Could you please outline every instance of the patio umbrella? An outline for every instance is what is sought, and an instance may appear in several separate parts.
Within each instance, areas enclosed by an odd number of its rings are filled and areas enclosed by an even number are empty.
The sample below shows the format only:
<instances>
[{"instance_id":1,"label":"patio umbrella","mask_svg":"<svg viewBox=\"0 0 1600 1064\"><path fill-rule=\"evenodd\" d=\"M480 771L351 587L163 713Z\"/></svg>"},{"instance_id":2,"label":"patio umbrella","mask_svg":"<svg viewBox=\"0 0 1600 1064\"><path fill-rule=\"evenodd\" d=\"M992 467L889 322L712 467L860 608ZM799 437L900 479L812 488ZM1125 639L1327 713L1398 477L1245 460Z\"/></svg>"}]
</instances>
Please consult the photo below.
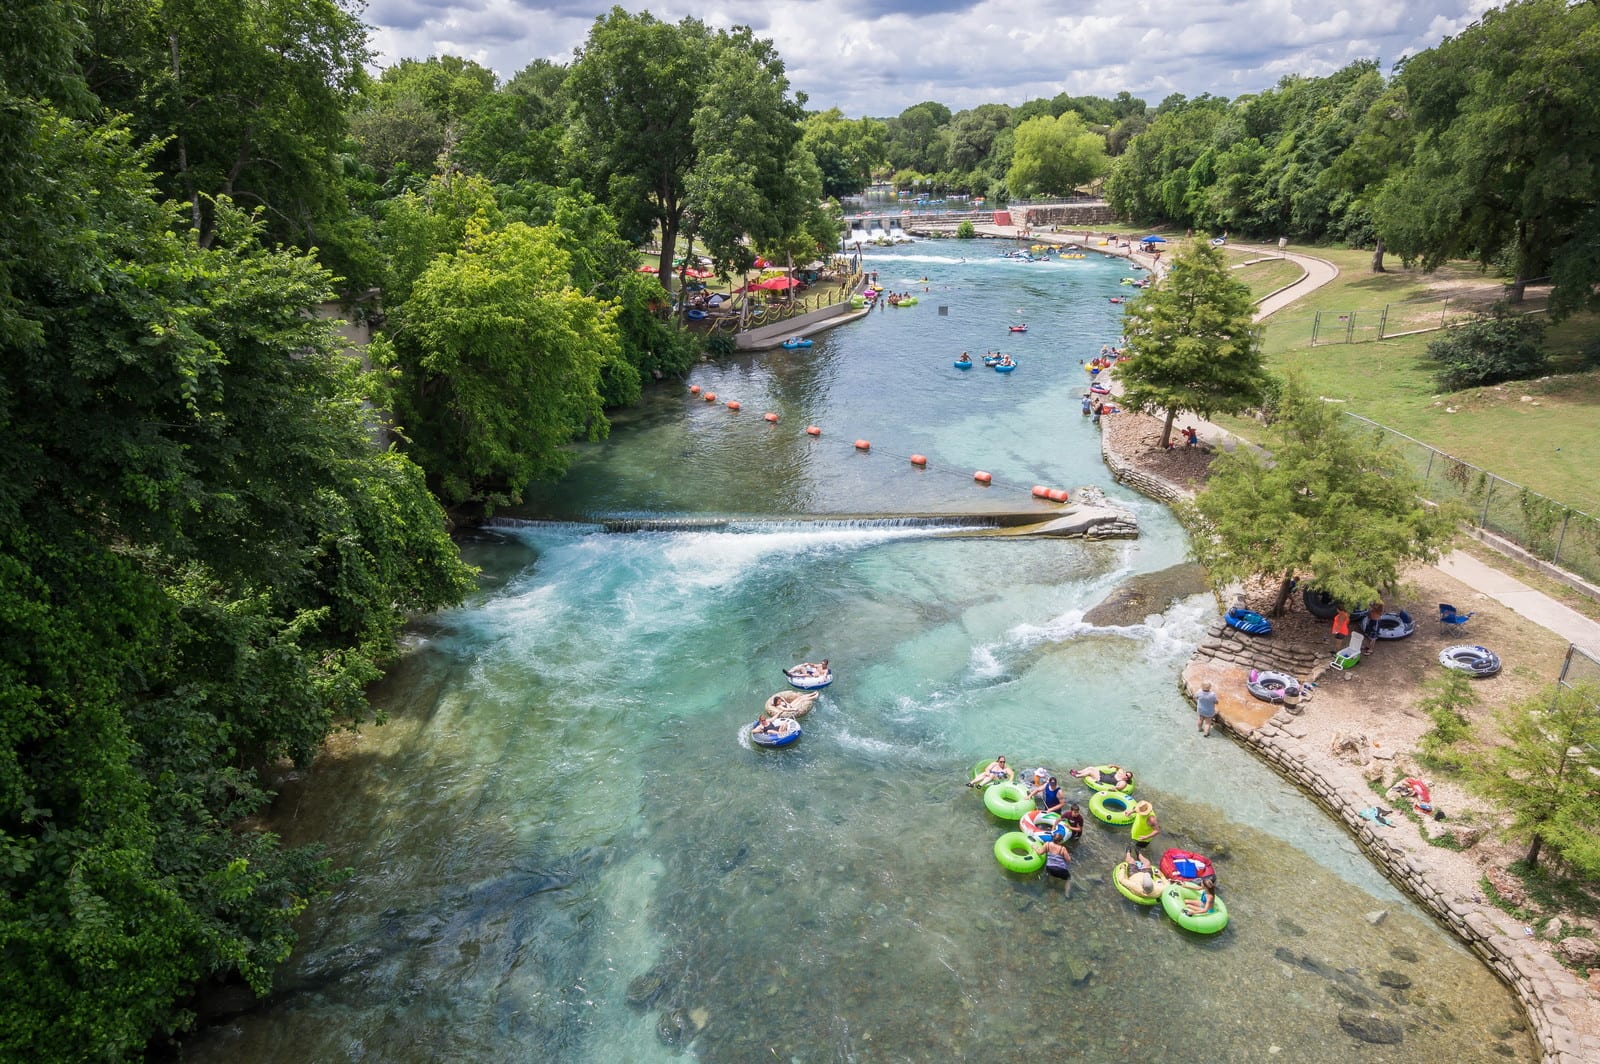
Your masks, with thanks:
<instances>
[{"instance_id":1,"label":"patio umbrella","mask_svg":"<svg viewBox=\"0 0 1600 1064\"><path fill-rule=\"evenodd\" d=\"M641 265L636 268L636 272L654 274L658 273L658 267L646 265Z\"/></svg>"},{"instance_id":2,"label":"patio umbrella","mask_svg":"<svg viewBox=\"0 0 1600 1064\"><path fill-rule=\"evenodd\" d=\"M759 283L759 287L769 290L779 291L786 290L801 283L790 277L775 277Z\"/></svg>"},{"instance_id":3,"label":"patio umbrella","mask_svg":"<svg viewBox=\"0 0 1600 1064\"><path fill-rule=\"evenodd\" d=\"M1166 239L1158 235L1149 235L1141 239L1140 243L1146 244L1155 243L1165 243Z\"/></svg>"}]
</instances>

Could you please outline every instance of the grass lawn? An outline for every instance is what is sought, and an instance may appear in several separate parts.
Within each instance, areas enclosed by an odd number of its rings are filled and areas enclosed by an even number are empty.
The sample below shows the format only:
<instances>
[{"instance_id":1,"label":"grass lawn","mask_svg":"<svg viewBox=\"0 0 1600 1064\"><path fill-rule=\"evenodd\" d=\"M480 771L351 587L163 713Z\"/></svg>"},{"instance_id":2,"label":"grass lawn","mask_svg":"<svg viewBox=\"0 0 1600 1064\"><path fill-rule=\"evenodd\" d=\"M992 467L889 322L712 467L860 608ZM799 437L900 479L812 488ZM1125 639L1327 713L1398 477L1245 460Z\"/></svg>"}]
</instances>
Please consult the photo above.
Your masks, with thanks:
<instances>
[{"instance_id":1,"label":"grass lawn","mask_svg":"<svg viewBox=\"0 0 1600 1064\"><path fill-rule=\"evenodd\" d=\"M1306 252L1336 263L1340 277L1266 320L1265 348L1271 369L1298 373L1316 394L1343 404L1345 408L1570 506L1600 516L1600 480L1591 472L1600 465L1600 371L1578 372L1580 348L1600 336L1600 317L1582 314L1550 330L1546 343L1552 352L1552 377L1450 393L1440 391L1424 351L1438 331L1359 343L1309 343L1311 319L1321 310L1320 338L1376 334L1375 324L1388 304L1390 324L1404 318L1402 303L1436 314L1444 298L1465 305L1474 290L1492 297L1500 282L1468 264L1451 264L1430 275L1392 265L1385 274L1370 274L1370 251L1318 248ZM1247 438L1258 438L1261 428L1253 421L1226 418L1223 423Z\"/></svg>"}]
</instances>

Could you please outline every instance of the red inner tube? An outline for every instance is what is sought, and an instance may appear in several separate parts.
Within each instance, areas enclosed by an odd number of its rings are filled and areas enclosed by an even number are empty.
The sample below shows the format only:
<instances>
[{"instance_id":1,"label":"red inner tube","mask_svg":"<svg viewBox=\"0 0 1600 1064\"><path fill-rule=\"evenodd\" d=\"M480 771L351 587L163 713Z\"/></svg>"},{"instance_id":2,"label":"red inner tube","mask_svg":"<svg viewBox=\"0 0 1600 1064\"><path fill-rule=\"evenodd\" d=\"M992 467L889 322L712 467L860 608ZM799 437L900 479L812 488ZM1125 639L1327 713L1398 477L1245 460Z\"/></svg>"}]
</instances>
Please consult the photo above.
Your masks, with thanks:
<instances>
[{"instance_id":1,"label":"red inner tube","mask_svg":"<svg viewBox=\"0 0 1600 1064\"><path fill-rule=\"evenodd\" d=\"M1160 862L1160 870L1169 880L1198 880L1215 874L1214 867L1208 858L1202 855L1176 849L1169 849L1163 853Z\"/></svg>"}]
</instances>

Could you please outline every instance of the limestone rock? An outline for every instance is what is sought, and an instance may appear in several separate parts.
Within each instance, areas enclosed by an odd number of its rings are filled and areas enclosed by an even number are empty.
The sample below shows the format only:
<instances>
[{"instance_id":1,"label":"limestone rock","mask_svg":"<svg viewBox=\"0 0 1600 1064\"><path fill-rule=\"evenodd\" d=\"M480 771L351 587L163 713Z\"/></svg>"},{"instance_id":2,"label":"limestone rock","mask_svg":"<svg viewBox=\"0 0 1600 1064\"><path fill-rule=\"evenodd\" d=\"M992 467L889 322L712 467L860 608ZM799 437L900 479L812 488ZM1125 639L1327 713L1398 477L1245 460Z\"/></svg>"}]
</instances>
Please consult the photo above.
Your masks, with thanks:
<instances>
[{"instance_id":1,"label":"limestone rock","mask_svg":"<svg viewBox=\"0 0 1600 1064\"><path fill-rule=\"evenodd\" d=\"M1338 1021L1340 1028L1352 1037L1362 1041L1374 1044L1400 1044L1403 1038L1403 1028L1400 1023L1380 1017L1373 1013L1362 1013L1349 1008L1339 1010Z\"/></svg>"},{"instance_id":2,"label":"limestone rock","mask_svg":"<svg viewBox=\"0 0 1600 1064\"><path fill-rule=\"evenodd\" d=\"M1370 925L1377 926L1382 924L1388 915L1387 910L1377 910L1365 913L1365 918Z\"/></svg>"},{"instance_id":3,"label":"limestone rock","mask_svg":"<svg viewBox=\"0 0 1600 1064\"><path fill-rule=\"evenodd\" d=\"M1083 986L1091 979L1094 973L1092 966L1085 958L1070 955L1066 958L1064 966L1073 986Z\"/></svg>"},{"instance_id":4,"label":"limestone rock","mask_svg":"<svg viewBox=\"0 0 1600 1064\"><path fill-rule=\"evenodd\" d=\"M1593 966L1600 957L1600 945L1590 939L1577 936L1570 936L1560 940L1556 947L1556 952L1564 959L1571 963L1586 966Z\"/></svg>"},{"instance_id":5,"label":"limestone rock","mask_svg":"<svg viewBox=\"0 0 1600 1064\"><path fill-rule=\"evenodd\" d=\"M1369 762L1371 749L1369 741L1363 733L1339 731L1330 742L1330 752L1340 761L1355 765L1364 765Z\"/></svg>"},{"instance_id":6,"label":"limestone rock","mask_svg":"<svg viewBox=\"0 0 1600 1064\"><path fill-rule=\"evenodd\" d=\"M1412 979L1404 974L1393 970L1381 970L1378 974L1378 982L1382 986L1394 989L1409 989L1413 984Z\"/></svg>"},{"instance_id":7,"label":"limestone rock","mask_svg":"<svg viewBox=\"0 0 1600 1064\"><path fill-rule=\"evenodd\" d=\"M1561 937L1563 929L1563 924L1559 917L1552 917L1541 927L1540 932L1541 936L1551 940L1555 940Z\"/></svg>"}]
</instances>

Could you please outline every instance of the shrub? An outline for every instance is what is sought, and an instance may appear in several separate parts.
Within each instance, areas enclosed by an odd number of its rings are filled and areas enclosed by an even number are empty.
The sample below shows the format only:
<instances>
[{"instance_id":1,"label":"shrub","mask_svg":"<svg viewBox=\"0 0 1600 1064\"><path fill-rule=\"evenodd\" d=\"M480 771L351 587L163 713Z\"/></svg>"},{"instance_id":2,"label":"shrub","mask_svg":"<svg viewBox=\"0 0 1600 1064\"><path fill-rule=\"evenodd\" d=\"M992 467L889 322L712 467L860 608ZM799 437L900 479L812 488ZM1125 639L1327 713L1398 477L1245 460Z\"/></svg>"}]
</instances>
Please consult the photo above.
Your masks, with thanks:
<instances>
[{"instance_id":1,"label":"shrub","mask_svg":"<svg viewBox=\"0 0 1600 1064\"><path fill-rule=\"evenodd\" d=\"M958 239L973 239L977 236L975 227L971 221L968 220L960 222L955 234Z\"/></svg>"},{"instance_id":2,"label":"shrub","mask_svg":"<svg viewBox=\"0 0 1600 1064\"><path fill-rule=\"evenodd\" d=\"M1439 365L1434 378L1444 389L1455 390L1536 376L1544 372L1548 364L1548 355L1543 346L1543 324L1526 317L1513 317L1498 309L1490 315L1473 320L1449 330L1444 336L1428 345L1427 356Z\"/></svg>"},{"instance_id":3,"label":"shrub","mask_svg":"<svg viewBox=\"0 0 1600 1064\"><path fill-rule=\"evenodd\" d=\"M717 331L705 337L703 345L705 351L714 357L725 357L733 354L737 346L735 337L732 333Z\"/></svg>"},{"instance_id":4,"label":"shrub","mask_svg":"<svg viewBox=\"0 0 1600 1064\"><path fill-rule=\"evenodd\" d=\"M1453 747L1472 736L1472 726L1463 712L1478 701L1469 676L1460 670L1448 669L1425 682L1427 694L1418 704L1435 725L1420 738L1417 758L1434 769L1459 769L1461 764L1459 752Z\"/></svg>"}]
</instances>

